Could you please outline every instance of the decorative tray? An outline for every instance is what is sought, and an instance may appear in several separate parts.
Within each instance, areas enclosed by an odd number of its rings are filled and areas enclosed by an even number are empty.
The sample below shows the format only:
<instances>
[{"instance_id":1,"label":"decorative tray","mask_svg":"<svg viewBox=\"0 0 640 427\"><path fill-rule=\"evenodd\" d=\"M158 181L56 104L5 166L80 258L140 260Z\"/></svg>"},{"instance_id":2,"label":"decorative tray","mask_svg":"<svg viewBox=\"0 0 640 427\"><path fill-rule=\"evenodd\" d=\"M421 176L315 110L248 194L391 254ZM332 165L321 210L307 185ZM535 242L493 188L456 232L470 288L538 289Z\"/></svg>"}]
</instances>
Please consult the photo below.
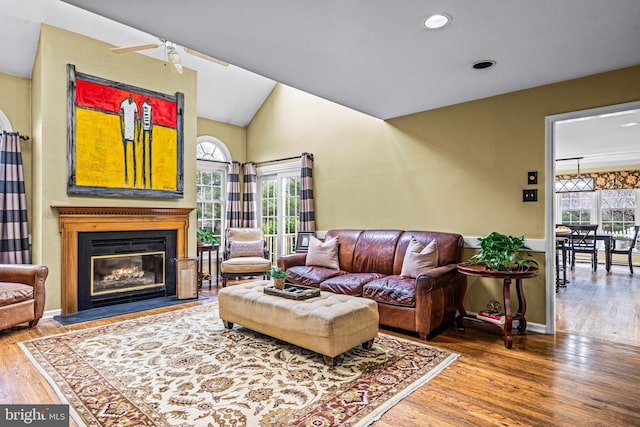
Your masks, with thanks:
<instances>
[{"instance_id":1,"label":"decorative tray","mask_svg":"<svg viewBox=\"0 0 640 427\"><path fill-rule=\"evenodd\" d=\"M266 286L264 289L264 293L290 299L299 300L303 300L311 298L320 296L320 290L317 288L309 287L290 283L286 283L284 289L277 289L272 285Z\"/></svg>"}]
</instances>

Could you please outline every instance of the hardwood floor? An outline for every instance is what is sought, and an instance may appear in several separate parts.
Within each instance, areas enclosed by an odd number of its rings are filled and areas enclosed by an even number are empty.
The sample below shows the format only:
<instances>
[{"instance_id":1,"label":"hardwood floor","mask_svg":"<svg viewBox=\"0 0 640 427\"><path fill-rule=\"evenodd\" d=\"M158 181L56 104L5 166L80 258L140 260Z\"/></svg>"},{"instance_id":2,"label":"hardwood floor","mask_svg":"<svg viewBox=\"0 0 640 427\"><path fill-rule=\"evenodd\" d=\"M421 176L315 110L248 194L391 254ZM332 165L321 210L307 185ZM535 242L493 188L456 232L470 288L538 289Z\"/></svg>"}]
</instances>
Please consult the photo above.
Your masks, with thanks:
<instances>
[{"instance_id":1,"label":"hardwood floor","mask_svg":"<svg viewBox=\"0 0 640 427\"><path fill-rule=\"evenodd\" d=\"M639 426L640 420L640 348L561 332L553 336L532 333L514 336L514 349L505 349L500 331L491 324L465 319L465 332L450 327L427 343L460 354L460 358L432 380L401 401L372 425L377 427L434 426ZM145 314L153 314L216 301L218 291L214 288L203 292L211 297L203 301L62 327L53 319L44 319L33 329L21 328L0 332L0 403L50 403L59 402L53 390L29 362L16 343L44 336L110 323ZM416 336L383 328L383 332L420 342Z\"/></svg>"},{"instance_id":2,"label":"hardwood floor","mask_svg":"<svg viewBox=\"0 0 640 427\"><path fill-rule=\"evenodd\" d=\"M608 273L603 265L599 265L597 271L593 272L588 264L577 263L574 270L567 270L567 278L569 282L566 287L561 287L556 294L556 324L557 330L562 332L609 341L640 346L640 268L635 268L635 274L631 275L627 265L614 265Z\"/></svg>"}]
</instances>

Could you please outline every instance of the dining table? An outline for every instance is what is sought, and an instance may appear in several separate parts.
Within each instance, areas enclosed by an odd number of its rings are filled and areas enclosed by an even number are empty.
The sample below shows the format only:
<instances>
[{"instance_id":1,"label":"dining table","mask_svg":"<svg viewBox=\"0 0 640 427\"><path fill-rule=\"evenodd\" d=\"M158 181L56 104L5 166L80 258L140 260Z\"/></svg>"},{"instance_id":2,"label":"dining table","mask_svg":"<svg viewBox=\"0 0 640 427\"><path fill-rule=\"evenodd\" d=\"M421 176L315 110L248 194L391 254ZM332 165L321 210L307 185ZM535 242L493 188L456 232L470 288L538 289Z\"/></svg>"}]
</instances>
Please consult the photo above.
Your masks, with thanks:
<instances>
[{"instance_id":1,"label":"dining table","mask_svg":"<svg viewBox=\"0 0 640 427\"><path fill-rule=\"evenodd\" d=\"M610 272L611 267L612 263L612 244L613 234L601 233L595 235L596 241L601 241L603 242L605 258L605 267L607 272ZM555 229L556 239L556 247L559 248L560 246L560 242L563 242L570 247L571 229L562 227L558 227ZM558 268L558 264L556 264L556 268ZM568 248L564 249L568 251ZM566 257L566 251L564 255Z\"/></svg>"}]
</instances>

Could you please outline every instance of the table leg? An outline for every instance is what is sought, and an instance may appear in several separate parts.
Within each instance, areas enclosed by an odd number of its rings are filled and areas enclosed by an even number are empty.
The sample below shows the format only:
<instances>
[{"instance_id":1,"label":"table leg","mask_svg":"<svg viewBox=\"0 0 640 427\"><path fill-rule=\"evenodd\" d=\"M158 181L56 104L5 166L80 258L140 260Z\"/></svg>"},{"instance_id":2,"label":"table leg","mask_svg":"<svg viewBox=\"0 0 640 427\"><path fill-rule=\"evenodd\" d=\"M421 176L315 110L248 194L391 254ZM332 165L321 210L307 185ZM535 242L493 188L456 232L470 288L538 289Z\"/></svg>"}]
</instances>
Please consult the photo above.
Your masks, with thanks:
<instances>
[{"instance_id":1,"label":"table leg","mask_svg":"<svg viewBox=\"0 0 640 427\"><path fill-rule=\"evenodd\" d=\"M605 248L605 259L606 271L609 272L611 267L612 261L611 244L611 240L608 238L604 240Z\"/></svg>"},{"instance_id":2,"label":"table leg","mask_svg":"<svg viewBox=\"0 0 640 427\"><path fill-rule=\"evenodd\" d=\"M458 330L463 331L464 327L462 321L467 315L466 311L464 308L463 303L464 297L466 293L467 283L467 277L466 275L462 277L461 283L462 282L461 286L460 295L457 304L458 315L456 319L456 325Z\"/></svg>"},{"instance_id":3,"label":"table leg","mask_svg":"<svg viewBox=\"0 0 640 427\"><path fill-rule=\"evenodd\" d=\"M526 332L527 323L525 318L526 310L526 301L524 293L522 287L522 279L516 279L516 289L518 300L518 312L519 324L517 329L520 333L525 334Z\"/></svg>"},{"instance_id":4,"label":"table leg","mask_svg":"<svg viewBox=\"0 0 640 427\"><path fill-rule=\"evenodd\" d=\"M202 288L203 274L203 261L202 256L203 254L201 250L198 250L198 275L197 280L198 284L198 288Z\"/></svg>"},{"instance_id":5,"label":"table leg","mask_svg":"<svg viewBox=\"0 0 640 427\"><path fill-rule=\"evenodd\" d=\"M510 292L511 278L505 278L503 284L503 300L505 312L505 323L503 327L504 342L505 348L512 348L512 318L510 298Z\"/></svg>"},{"instance_id":6,"label":"table leg","mask_svg":"<svg viewBox=\"0 0 640 427\"><path fill-rule=\"evenodd\" d=\"M219 252L219 248L217 248L216 251L216 288L218 288L219 284L219 273L220 269Z\"/></svg>"},{"instance_id":7,"label":"table leg","mask_svg":"<svg viewBox=\"0 0 640 427\"><path fill-rule=\"evenodd\" d=\"M208 262L209 280L209 289L211 289L212 285L212 274L211 263L211 249L209 249L208 254Z\"/></svg>"}]
</instances>

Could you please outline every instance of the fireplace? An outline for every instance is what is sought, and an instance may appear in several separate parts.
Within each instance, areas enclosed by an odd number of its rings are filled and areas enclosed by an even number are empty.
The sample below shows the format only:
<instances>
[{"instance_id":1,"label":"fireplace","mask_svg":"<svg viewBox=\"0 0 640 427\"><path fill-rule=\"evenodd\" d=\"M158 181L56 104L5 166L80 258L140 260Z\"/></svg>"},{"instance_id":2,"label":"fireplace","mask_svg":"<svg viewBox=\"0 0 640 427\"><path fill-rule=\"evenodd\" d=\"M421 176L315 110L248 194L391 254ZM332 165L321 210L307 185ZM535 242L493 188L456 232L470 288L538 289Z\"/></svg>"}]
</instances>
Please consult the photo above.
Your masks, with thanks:
<instances>
[{"instance_id":1,"label":"fireplace","mask_svg":"<svg viewBox=\"0 0 640 427\"><path fill-rule=\"evenodd\" d=\"M152 230L144 231L82 232L78 234L78 310L81 310L175 294L176 231Z\"/></svg>"},{"instance_id":2,"label":"fireplace","mask_svg":"<svg viewBox=\"0 0 640 427\"><path fill-rule=\"evenodd\" d=\"M174 259L188 258L189 237L188 239L189 217L194 208L141 207L68 206L53 206L58 212L61 237L61 314L69 314L79 311L80 293L94 294L90 305L95 306L103 303L102 299L112 299L111 303L117 303L114 298L123 296L120 302L124 302L132 298L141 298L153 293L167 295L175 294L175 266ZM108 236L102 232L114 233L108 238L99 238L90 252L81 242L86 235ZM104 266L119 263L124 270L105 274ZM89 260L84 264L88 266L88 271L80 273L79 257L89 255ZM123 280L127 283L109 284L114 286L105 292L104 281L114 279ZM158 242L152 242L156 238L165 239L171 248L158 249ZM114 239L125 246L119 249L107 248ZM147 270L144 274L144 280L134 267L141 267ZM152 283L147 283L149 277L153 277ZM131 291L131 296L121 293ZM119 260L129 257L128 261ZM96 279L96 268L99 274ZM124 237L119 233L126 233Z\"/></svg>"}]
</instances>

